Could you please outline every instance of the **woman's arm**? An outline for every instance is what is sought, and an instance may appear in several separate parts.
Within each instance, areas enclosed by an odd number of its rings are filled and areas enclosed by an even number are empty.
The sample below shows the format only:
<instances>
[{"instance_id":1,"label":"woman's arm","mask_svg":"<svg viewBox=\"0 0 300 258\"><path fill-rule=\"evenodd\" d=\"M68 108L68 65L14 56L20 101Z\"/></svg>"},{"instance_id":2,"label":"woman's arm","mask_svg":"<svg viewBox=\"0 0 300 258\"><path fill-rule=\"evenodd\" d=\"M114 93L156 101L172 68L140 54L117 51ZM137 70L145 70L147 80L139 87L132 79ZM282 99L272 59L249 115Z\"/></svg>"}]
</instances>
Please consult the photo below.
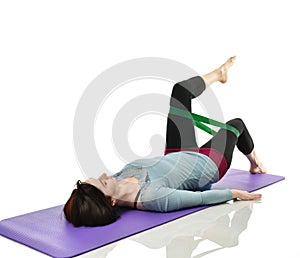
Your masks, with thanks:
<instances>
[{"instance_id":1,"label":"woman's arm","mask_svg":"<svg viewBox=\"0 0 300 258\"><path fill-rule=\"evenodd\" d=\"M232 199L232 193L230 189L222 190L210 190L202 192L198 191L178 190L165 187L161 187L157 189L152 189L150 194L149 192L143 196L147 196L147 200L143 200L143 205L146 210L150 210L162 212L166 212L178 210L180 209L194 207L204 205L220 203L228 201Z\"/></svg>"},{"instance_id":2,"label":"woman's arm","mask_svg":"<svg viewBox=\"0 0 300 258\"><path fill-rule=\"evenodd\" d=\"M146 210L150 210L162 212L166 212L178 210L180 209L194 207L204 205L215 204L229 201L237 198L241 200L252 200L261 198L261 194L250 193L245 191L233 189L233 190L226 189L224 190L208 190L203 192L199 191L178 190L165 187L161 187L157 189L152 189L151 193L144 194L146 195L148 200L143 200L143 205Z\"/></svg>"}]
</instances>

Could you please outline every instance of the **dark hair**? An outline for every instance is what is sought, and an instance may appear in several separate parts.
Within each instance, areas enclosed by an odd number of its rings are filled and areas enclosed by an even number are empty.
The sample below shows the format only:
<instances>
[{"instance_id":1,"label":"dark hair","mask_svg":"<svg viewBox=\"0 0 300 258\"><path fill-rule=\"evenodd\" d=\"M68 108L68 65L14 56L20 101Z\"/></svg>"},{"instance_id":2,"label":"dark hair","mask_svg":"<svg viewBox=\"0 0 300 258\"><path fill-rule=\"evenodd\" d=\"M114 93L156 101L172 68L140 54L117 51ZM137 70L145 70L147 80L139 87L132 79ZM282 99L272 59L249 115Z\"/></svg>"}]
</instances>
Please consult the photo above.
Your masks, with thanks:
<instances>
[{"instance_id":1,"label":"dark hair","mask_svg":"<svg viewBox=\"0 0 300 258\"><path fill-rule=\"evenodd\" d=\"M119 216L116 210L116 207L111 206L111 198L104 195L103 192L98 189L94 186L89 184L82 183L79 179L76 184L76 189L73 190L70 197L64 207L64 213L67 220L72 223L75 227L84 226L101 226L109 224L115 222Z\"/></svg>"}]
</instances>

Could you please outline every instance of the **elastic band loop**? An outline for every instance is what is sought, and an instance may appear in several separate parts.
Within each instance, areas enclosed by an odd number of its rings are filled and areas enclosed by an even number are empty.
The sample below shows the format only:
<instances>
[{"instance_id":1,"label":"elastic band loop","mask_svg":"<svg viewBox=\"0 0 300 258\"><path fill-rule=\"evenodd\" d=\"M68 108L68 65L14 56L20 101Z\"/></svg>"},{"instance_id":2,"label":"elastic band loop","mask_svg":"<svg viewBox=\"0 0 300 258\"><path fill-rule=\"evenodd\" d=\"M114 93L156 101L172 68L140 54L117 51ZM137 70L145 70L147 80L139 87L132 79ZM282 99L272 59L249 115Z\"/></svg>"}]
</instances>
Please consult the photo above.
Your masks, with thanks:
<instances>
[{"instance_id":1,"label":"elastic band loop","mask_svg":"<svg viewBox=\"0 0 300 258\"><path fill-rule=\"evenodd\" d=\"M205 125L203 123L219 127L230 131L234 133L237 137L237 139L240 135L240 132L234 127L230 125L202 116L185 110L171 106L170 105L170 109L169 113L179 116L191 119L193 120L195 126L196 126L200 129L212 135L216 135L216 131Z\"/></svg>"}]
</instances>

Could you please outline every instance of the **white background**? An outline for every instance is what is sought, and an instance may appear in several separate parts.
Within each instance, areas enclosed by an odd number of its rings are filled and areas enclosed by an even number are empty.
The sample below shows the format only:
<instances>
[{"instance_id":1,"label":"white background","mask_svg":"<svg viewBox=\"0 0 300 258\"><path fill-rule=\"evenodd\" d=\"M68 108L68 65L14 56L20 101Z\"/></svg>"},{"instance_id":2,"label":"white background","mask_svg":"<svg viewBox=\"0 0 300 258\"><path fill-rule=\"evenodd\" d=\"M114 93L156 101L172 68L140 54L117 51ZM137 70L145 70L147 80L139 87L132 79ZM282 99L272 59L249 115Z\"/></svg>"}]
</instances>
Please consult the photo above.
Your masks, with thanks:
<instances>
[{"instance_id":1,"label":"white background","mask_svg":"<svg viewBox=\"0 0 300 258\"><path fill-rule=\"evenodd\" d=\"M299 250L289 233L296 233L300 230L296 214L299 193L295 190L299 176L299 124L298 120L299 100L299 27L300 21L297 1L232 1L74 1L12 1L0 2L0 168L1 178L0 195L1 201L0 220L64 203L78 179L84 179L77 162L73 147L73 121L76 108L81 95L91 81L103 71L120 62L139 57L162 57L172 59L187 65L202 74L214 69L232 55L237 55L236 63L230 72L227 85L215 84L212 89L220 102L226 121L236 116L244 119L255 141L257 152L271 173L287 176L285 182L272 186L273 191L264 191L263 206L273 209L273 216L261 207L254 217L256 224L246 230L239 246L230 249L233 257L241 255L248 258L258 251L273 257L281 257L288 252L293 257L299 257ZM1 237L1 257L40 257L43 255ZM131 145L141 154L146 153L146 144L139 139L151 138L151 131L137 130L136 138L130 137ZM165 257L163 253L156 253L144 247L131 254L125 245L122 250L128 251L128 257L139 257L148 253L150 257ZM238 152L234 158L232 166L247 170L248 164ZM159 92L161 82L142 82L138 83L146 92L152 84ZM164 133L164 120L160 118L151 120L155 129ZM109 166L114 166L114 154L111 152L111 160L107 160ZM130 100L132 91L122 97ZM221 251L213 257L221 257L226 251ZM110 104L115 107L119 104L115 101ZM101 130L101 124L97 123L97 130Z\"/></svg>"}]
</instances>

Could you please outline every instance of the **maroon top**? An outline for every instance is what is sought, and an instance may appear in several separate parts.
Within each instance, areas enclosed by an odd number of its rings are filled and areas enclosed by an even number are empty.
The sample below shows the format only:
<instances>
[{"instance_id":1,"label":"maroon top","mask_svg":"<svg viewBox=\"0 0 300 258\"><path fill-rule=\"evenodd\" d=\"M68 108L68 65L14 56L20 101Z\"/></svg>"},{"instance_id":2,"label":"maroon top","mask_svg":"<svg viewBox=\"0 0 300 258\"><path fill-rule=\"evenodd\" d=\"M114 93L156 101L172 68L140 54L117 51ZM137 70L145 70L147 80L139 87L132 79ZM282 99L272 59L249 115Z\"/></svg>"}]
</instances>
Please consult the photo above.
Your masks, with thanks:
<instances>
[{"instance_id":1,"label":"maroon top","mask_svg":"<svg viewBox=\"0 0 300 258\"><path fill-rule=\"evenodd\" d=\"M165 149L165 155L172 152L185 151L194 151L200 153L209 157L215 163L218 168L219 174L219 180L224 176L228 169L228 165L226 160L223 154L216 150L217 149L209 148L169 148L167 149Z\"/></svg>"}]
</instances>

